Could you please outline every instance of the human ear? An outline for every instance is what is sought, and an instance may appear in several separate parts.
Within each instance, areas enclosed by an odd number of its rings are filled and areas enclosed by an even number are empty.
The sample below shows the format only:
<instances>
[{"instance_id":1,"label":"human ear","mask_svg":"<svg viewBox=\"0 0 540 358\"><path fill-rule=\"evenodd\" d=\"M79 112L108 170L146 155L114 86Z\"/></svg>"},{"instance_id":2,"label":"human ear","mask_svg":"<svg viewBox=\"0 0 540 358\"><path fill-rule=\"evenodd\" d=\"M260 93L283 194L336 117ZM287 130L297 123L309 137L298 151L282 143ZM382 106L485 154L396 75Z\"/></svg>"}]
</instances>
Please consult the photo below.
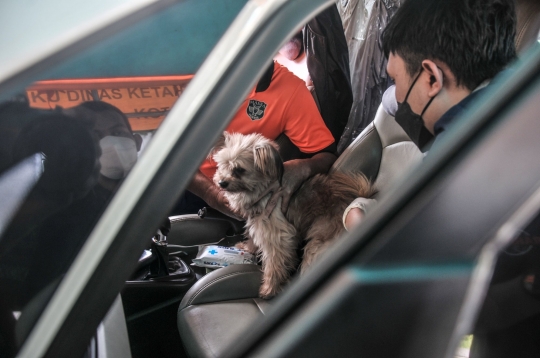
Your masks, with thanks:
<instances>
[{"instance_id":1,"label":"human ear","mask_svg":"<svg viewBox=\"0 0 540 358\"><path fill-rule=\"evenodd\" d=\"M428 75L430 79L429 84L428 96L432 97L436 96L443 88L443 82L444 78L442 70L431 60L424 60L422 63L422 68Z\"/></svg>"}]
</instances>

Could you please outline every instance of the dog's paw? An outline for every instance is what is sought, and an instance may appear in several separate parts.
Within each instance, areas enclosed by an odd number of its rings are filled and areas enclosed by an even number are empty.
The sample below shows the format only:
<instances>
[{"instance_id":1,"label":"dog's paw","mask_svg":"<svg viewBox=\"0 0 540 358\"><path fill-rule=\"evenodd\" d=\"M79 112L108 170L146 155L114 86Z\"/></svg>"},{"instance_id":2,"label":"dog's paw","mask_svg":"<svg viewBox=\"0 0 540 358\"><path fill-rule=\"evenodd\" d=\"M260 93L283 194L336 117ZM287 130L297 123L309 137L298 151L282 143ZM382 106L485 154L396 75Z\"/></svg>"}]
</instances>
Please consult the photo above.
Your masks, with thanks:
<instances>
[{"instance_id":1,"label":"dog's paw","mask_svg":"<svg viewBox=\"0 0 540 358\"><path fill-rule=\"evenodd\" d=\"M247 247L246 241L241 241L237 243L236 242L235 248L240 249L246 251L248 251L246 245Z\"/></svg>"},{"instance_id":2,"label":"dog's paw","mask_svg":"<svg viewBox=\"0 0 540 358\"><path fill-rule=\"evenodd\" d=\"M254 245L248 240L244 241L242 241L237 243L235 246L237 248L243 250L252 254L255 255L257 254L257 247Z\"/></svg>"}]
</instances>

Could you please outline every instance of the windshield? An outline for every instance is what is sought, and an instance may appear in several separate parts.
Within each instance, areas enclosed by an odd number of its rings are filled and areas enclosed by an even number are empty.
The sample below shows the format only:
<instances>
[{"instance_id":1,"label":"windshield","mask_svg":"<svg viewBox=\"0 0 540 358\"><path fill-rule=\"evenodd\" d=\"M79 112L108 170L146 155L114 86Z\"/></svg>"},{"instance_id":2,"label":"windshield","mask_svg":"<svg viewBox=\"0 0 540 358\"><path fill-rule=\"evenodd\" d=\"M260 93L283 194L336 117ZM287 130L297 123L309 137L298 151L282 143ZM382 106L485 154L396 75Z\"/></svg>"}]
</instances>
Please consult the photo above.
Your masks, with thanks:
<instances>
[{"instance_id":1,"label":"windshield","mask_svg":"<svg viewBox=\"0 0 540 358\"><path fill-rule=\"evenodd\" d=\"M203 61L245 3L241 0L216 1L181 1L149 16L60 61L43 65L34 77L0 93L0 192L2 196L0 223L0 297L1 325L0 350L14 356L110 201L141 156L173 105L186 88ZM34 23L32 31L51 35L54 40L66 35L76 26L70 17L64 27L53 24L59 16L51 16L49 21L31 22L38 15L27 10L19 23ZM13 35L8 45L3 45L3 53L9 53L10 46L18 50L11 53L29 53L28 37ZM3 55L1 67L10 66L18 59ZM19 7L9 7L18 16L22 16ZM24 329L17 328L23 318L28 326ZM2 36L8 38L16 29L12 30ZM19 62L25 62L27 58L19 57ZM73 17L82 17L79 10ZM12 21L5 26L17 26Z\"/></svg>"}]
</instances>

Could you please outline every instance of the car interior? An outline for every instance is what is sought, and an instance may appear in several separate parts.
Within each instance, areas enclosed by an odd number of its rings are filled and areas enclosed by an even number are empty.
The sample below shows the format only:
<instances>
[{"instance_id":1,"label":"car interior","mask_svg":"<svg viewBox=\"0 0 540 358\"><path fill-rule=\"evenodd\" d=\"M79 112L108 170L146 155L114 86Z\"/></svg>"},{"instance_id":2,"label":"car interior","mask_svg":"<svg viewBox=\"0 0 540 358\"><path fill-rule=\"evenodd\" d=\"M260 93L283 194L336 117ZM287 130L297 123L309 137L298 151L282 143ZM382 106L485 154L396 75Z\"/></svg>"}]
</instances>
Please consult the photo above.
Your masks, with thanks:
<instances>
[{"instance_id":1,"label":"car interior","mask_svg":"<svg viewBox=\"0 0 540 358\"><path fill-rule=\"evenodd\" d=\"M214 270L191 264L205 244L231 247L244 239L244 224L210 207L201 207L198 213L169 216L170 210L248 91L258 82L271 58L298 29L323 10L337 3L329 1L266 2L232 0L219 3L204 1L164 1L137 9L124 21L114 22L16 75L0 82L0 150L13 157L0 162L0 190L3 200L0 219L0 357L65 356L104 357L324 357L328 356L455 357L462 338L529 322L540 314L536 236L540 207L540 191L536 118L540 78L540 6L534 0L516 0L518 60L511 75L504 78L458 121L446 139L426 158L380 102L373 120L341 153L329 172L362 172L377 187L377 205L364 223L347 234L324 257L316 268L303 277L294 276L283 293L269 301L258 297L262 274L260 263L232 265ZM85 134L90 122L82 120L70 128L68 109L86 101L106 102L117 107L126 119L131 135L141 135L142 147L130 174L106 194L86 188L101 181L93 175L101 154L91 150L102 139ZM68 178L59 184L40 174L49 145L62 161L89 172L82 178L60 165L58 171ZM301 154L284 134L277 139L282 158L297 159ZM132 99L138 108L127 107ZM64 135L72 141L56 140Z\"/></svg>"}]
</instances>

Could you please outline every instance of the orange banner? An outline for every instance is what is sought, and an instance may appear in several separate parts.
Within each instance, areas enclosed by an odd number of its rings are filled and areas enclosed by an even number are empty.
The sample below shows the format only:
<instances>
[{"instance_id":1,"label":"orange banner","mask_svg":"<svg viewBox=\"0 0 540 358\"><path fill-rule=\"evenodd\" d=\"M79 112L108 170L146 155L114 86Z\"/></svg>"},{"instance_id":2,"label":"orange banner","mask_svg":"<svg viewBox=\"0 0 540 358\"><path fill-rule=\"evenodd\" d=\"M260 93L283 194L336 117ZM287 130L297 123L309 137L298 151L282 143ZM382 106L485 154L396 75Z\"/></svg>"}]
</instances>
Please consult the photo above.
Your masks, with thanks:
<instances>
[{"instance_id":1,"label":"orange banner","mask_svg":"<svg viewBox=\"0 0 540 358\"><path fill-rule=\"evenodd\" d=\"M86 101L100 100L111 104L117 107L126 114L134 131L143 131L156 129L169 111L172 106L185 89L193 75L183 76L165 76L143 77L54 80L40 81L27 88L27 94L31 107L45 109L53 109L59 106L65 108L72 107Z\"/></svg>"}]
</instances>

